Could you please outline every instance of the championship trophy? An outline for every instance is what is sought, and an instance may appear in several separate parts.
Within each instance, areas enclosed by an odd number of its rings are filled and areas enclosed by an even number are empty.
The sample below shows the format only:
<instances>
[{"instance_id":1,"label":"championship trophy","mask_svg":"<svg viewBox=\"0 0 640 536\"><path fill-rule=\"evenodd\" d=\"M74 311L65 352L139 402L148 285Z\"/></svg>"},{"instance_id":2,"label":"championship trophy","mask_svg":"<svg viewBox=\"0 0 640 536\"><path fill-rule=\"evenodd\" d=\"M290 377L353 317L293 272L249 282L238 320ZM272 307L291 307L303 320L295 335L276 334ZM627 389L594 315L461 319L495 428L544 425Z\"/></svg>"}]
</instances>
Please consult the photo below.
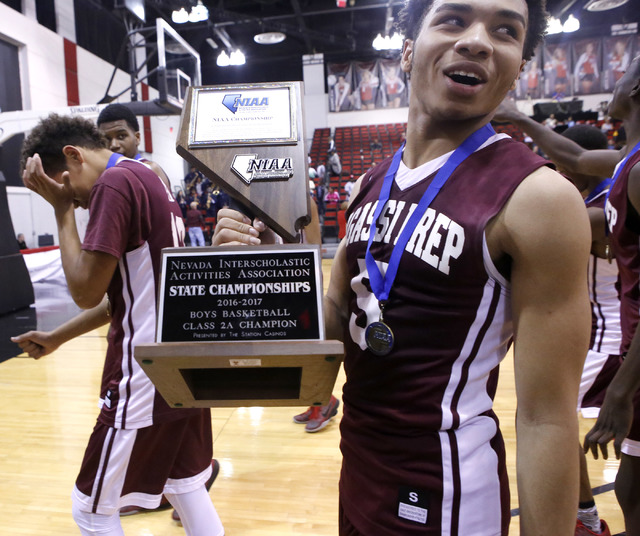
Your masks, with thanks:
<instances>
[{"instance_id":1,"label":"championship trophy","mask_svg":"<svg viewBox=\"0 0 640 536\"><path fill-rule=\"evenodd\" d=\"M185 101L176 151L234 199L246 212L258 217L283 238L284 245L171 248L163 250L156 342L135 347L135 358L171 407L304 406L328 403L344 352L342 342L325 339L320 245L299 245L301 229L309 222L308 164L303 138L302 85L298 82L191 87Z\"/></svg>"}]
</instances>

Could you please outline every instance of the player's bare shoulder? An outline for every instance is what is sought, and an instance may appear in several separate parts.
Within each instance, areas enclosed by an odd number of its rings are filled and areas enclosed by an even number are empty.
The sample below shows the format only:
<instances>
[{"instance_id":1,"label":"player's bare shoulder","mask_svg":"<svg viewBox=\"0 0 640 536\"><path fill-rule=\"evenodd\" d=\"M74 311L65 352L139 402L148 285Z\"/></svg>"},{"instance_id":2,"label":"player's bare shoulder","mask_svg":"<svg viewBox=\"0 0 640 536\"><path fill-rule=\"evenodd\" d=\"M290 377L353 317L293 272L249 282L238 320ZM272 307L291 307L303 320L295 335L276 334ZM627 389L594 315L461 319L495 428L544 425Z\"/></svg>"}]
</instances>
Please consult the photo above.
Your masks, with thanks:
<instances>
[{"instance_id":1,"label":"player's bare shoulder","mask_svg":"<svg viewBox=\"0 0 640 536\"><path fill-rule=\"evenodd\" d=\"M585 244L590 244L590 226L587 212L582 198L576 187L561 175L548 167L541 167L525 178L515 191L500 213L487 228L487 242L492 256L495 260L505 254L513 258L534 255L556 255L565 248L581 250Z\"/></svg>"}]
</instances>

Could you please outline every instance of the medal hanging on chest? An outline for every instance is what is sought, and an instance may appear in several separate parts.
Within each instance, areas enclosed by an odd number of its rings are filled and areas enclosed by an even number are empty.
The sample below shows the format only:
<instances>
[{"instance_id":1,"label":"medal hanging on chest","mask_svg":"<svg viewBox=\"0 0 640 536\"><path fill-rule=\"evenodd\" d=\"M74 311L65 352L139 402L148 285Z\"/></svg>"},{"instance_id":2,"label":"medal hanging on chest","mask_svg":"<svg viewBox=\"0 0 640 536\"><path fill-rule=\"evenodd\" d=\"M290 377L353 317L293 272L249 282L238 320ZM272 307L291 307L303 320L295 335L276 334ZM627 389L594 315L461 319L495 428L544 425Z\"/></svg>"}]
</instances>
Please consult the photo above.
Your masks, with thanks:
<instances>
[{"instance_id":1,"label":"medal hanging on chest","mask_svg":"<svg viewBox=\"0 0 640 536\"><path fill-rule=\"evenodd\" d=\"M400 165L404 144L396 153L385 176L371 224L365 259L372 291L378 300L380 311L379 320L370 323L365 330L365 342L370 352L377 356L386 356L393 350L395 339L393 330L384 320L384 311L388 304L389 297L397 272L402 254L410 237L429 206L458 165L485 143L495 132L489 123L474 132L454 151L437 173L435 177L424 193L418 205L403 228L393 249L385 275L382 274L371 252L374 236L377 231L377 223L384 207L389 200L392 185Z\"/></svg>"},{"instance_id":2,"label":"medal hanging on chest","mask_svg":"<svg viewBox=\"0 0 640 536\"><path fill-rule=\"evenodd\" d=\"M391 329L384 321L383 315L384 307L384 303L380 303L380 316L379 321L373 322L367 326L365 333L365 340L368 348L375 356L383 356L389 354L393 347L394 341L394 336Z\"/></svg>"}]
</instances>

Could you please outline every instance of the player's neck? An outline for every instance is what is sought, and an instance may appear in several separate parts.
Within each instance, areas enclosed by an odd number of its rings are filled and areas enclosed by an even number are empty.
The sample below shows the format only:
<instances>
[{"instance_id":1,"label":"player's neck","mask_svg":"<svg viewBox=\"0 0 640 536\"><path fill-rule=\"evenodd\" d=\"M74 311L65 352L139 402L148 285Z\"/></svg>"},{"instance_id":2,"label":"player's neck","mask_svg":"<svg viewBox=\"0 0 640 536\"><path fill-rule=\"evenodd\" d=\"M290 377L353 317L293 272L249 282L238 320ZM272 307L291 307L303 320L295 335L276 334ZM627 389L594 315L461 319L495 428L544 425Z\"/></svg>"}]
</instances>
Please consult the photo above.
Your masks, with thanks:
<instances>
[{"instance_id":1,"label":"player's neck","mask_svg":"<svg viewBox=\"0 0 640 536\"><path fill-rule=\"evenodd\" d=\"M428 118L424 120L413 120L410 113L407 127L406 146L403 155L403 161L406 166L412 169L456 149L470 135L490 121L485 117L477 118L461 121L438 121Z\"/></svg>"},{"instance_id":2,"label":"player's neck","mask_svg":"<svg viewBox=\"0 0 640 536\"><path fill-rule=\"evenodd\" d=\"M104 170L106 169L110 158L114 153L108 149L97 149L90 152L90 157L91 165L97 169Z\"/></svg>"},{"instance_id":3,"label":"player's neck","mask_svg":"<svg viewBox=\"0 0 640 536\"><path fill-rule=\"evenodd\" d=\"M627 147L631 149L640 142L640 107L636 108L633 108L628 118L624 120L623 124L625 130L627 141Z\"/></svg>"}]
</instances>

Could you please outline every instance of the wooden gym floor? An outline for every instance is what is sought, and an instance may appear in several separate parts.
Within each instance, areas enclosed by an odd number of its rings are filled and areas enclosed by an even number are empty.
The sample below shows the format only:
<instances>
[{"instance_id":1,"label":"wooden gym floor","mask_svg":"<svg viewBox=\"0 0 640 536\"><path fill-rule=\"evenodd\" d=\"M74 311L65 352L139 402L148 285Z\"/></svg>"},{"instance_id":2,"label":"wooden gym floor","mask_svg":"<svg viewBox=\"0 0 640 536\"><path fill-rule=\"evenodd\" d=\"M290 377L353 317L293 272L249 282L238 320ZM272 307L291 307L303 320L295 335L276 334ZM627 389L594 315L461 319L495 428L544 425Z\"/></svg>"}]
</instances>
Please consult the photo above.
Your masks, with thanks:
<instances>
[{"instance_id":1,"label":"wooden gym floor","mask_svg":"<svg viewBox=\"0 0 640 536\"><path fill-rule=\"evenodd\" d=\"M106 328L91 332L64 345L57 352L38 361L16 357L0 364L0 536L66 536L78 533L70 513L70 495L88 436L95 422L101 370L106 349ZM337 485L341 460L338 427L341 413L323 430L314 434L304 433L304 426L293 423L292 416L305 408L213 408L214 454L222 467L210 493L229 536L337 536ZM512 493L512 509L518 509L515 488L515 397L512 360L509 355L503 364L496 404L506 442ZM613 535L624 531L623 520L612 489L618 462L588 459L591 481L598 494L595 499L601 515L609 524ZM184 530L171 520L169 510L126 517L121 521L127 536L171 536L184 534ZM512 519L510 535L520 534L518 513ZM333 393L340 398L344 375L341 371ZM582 438L594 421L580 418ZM329 276L330 260L323 260L325 285ZM4 340L15 333L1 332Z\"/></svg>"}]
</instances>

